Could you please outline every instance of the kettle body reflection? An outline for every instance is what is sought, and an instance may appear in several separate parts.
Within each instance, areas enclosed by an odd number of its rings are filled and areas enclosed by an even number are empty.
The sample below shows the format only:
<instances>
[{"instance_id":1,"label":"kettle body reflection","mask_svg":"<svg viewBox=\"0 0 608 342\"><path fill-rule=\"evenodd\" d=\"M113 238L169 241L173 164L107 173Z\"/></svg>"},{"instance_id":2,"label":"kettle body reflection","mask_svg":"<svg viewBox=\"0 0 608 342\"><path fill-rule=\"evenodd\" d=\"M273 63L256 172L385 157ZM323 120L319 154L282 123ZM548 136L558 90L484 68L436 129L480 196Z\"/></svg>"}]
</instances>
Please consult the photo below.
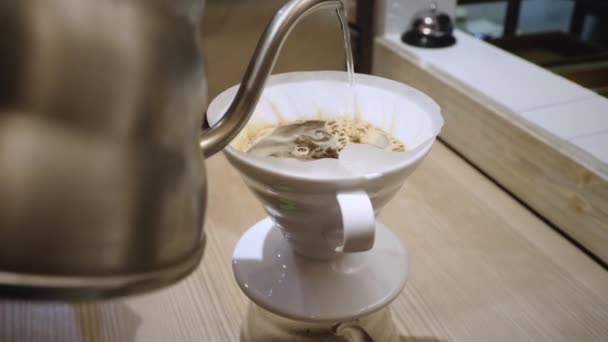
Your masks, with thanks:
<instances>
[{"instance_id":1,"label":"kettle body reflection","mask_svg":"<svg viewBox=\"0 0 608 342\"><path fill-rule=\"evenodd\" d=\"M199 37L204 2L192 0L21 0L0 4L0 16L5 30L0 40L0 200L0 296L31 298L88 299L126 295L168 285L189 274L199 264L205 245L204 222L206 203L206 180L204 172L204 158L218 152L238 134L255 107L284 40L297 21L314 10L342 8L340 0L291 0L274 16L260 40L235 99L222 120L208 131L201 134L200 129L207 103L204 58Z\"/></svg>"}]
</instances>

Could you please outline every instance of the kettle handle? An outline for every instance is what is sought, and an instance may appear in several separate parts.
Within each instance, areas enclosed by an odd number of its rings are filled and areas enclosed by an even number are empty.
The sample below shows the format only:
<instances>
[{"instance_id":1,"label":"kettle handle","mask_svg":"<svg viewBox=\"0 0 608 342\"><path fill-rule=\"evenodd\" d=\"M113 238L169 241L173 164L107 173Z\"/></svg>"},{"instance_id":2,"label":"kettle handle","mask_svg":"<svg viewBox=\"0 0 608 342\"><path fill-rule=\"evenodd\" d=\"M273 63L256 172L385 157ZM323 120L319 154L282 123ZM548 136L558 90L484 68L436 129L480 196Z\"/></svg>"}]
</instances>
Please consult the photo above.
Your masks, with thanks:
<instances>
[{"instance_id":1,"label":"kettle handle","mask_svg":"<svg viewBox=\"0 0 608 342\"><path fill-rule=\"evenodd\" d=\"M304 17L311 13L323 8L334 8L338 10L343 8L342 0L291 0L282 7L274 16L266 28L260 39L235 97L225 114L208 130L203 133L200 139L199 144L205 158L212 156L230 143L247 123L256 106L261 95L267 79L273 68L283 43L293 27Z\"/></svg>"}]
</instances>

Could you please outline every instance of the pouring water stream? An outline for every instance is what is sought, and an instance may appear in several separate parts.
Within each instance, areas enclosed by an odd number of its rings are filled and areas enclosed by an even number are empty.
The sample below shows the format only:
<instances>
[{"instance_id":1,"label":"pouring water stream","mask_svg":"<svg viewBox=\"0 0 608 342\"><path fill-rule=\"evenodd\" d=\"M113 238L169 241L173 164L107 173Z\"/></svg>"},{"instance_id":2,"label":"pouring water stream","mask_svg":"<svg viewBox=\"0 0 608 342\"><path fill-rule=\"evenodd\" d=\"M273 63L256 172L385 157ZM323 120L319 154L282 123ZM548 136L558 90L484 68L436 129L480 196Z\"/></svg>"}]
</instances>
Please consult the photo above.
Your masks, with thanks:
<instances>
[{"instance_id":1,"label":"pouring water stream","mask_svg":"<svg viewBox=\"0 0 608 342\"><path fill-rule=\"evenodd\" d=\"M346 64L348 74L348 78L349 86L353 88L354 76L354 62L350 32L346 15L346 9L344 4L342 1L342 6L338 9L336 11L340 23L340 27L342 31L343 39L343 47L345 52Z\"/></svg>"}]
</instances>

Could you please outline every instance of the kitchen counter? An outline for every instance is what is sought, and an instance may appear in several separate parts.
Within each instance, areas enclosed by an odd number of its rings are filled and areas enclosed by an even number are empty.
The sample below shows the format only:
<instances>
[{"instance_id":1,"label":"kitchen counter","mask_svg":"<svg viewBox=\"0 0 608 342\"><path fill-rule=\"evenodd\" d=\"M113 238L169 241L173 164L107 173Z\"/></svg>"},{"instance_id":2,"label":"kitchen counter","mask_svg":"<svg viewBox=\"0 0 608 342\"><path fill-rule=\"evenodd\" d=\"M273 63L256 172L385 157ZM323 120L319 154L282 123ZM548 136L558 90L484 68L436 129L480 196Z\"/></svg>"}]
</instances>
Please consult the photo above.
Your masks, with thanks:
<instances>
[{"instance_id":1,"label":"kitchen counter","mask_svg":"<svg viewBox=\"0 0 608 342\"><path fill-rule=\"evenodd\" d=\"M445 49L422 49L405 45L394 35L376 37L373 74L406 83L426 93L439 103L446 122L439 137L465 158L544 218L608 265L608 168L608 164L576 146L576 141L583 139L587 147L605 154L607 145L595 135L608 135L608 100L592 93L588 90L462 32L456 32L458 44Z\"/></svg>"},{"instance_id":2,"label":"kitchen counter","mask_svg":"<svg viewBox=\"0 0 608 342\"><path fill-rule=\"evenodd\" d=\"M404 341L605 341L608 331L608 272L533 214L521 204L442 144L438 142L430 154L380 216L381 221L391 227L408 247L411 262L410 277L404 290L392 305L393 315ZM265 216L262 208L221 154L207 162L210 185L207 224L208 243L203 262L191 276L174 286L145 295L106 302L77 304L0 301L0 342L102 342L238 341L240 327L248 302L233 279L231 268L231 253L239 237L248 227Z\"/></svg>"}]
</instances>

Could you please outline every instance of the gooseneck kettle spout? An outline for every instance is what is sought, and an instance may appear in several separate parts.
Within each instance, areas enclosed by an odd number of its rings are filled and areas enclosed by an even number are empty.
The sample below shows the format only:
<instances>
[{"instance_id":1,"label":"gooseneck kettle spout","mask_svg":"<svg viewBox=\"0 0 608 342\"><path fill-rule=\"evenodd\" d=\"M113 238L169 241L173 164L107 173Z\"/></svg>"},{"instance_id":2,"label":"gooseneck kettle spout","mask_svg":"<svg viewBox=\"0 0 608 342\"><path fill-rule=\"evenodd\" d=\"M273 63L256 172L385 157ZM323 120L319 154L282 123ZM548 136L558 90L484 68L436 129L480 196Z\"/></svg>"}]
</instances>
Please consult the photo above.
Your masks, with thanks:
<instances>
[{"instance_id":1,"label":"gooseneck kettle spout","mask_svg":"<svg viewBox=\"0 0 608 342\"><path fill-rule=\"evenodd\" d=\"M306 15L320 9L339 9L343 6L340 0L290 0L273 18L260 40L235 99L220 122L201 136L200 125L203 111L207 106L205 65L199 36L204 0L21 0L3 2L0 9L5 34L0 37L0 297L74 300L113 297L148 291L175 283L196 269L203 255L206 242L204 223L206 214L208 181L205 177L204 159L225 147L247 122L259 99L283 42L294 25Z\"/></svg>"},{"instance_id":2,"label":"gooseneck kettle spout","mask_svg":"<svg viewBox=\"0 0 608 342\"><path fill-rule=\"evenodd\" d=\"M300 20L309 14L321 9L334 9L338 10L343 8L342 0L291 0L276 13L261 37L235 97L223 118L201 137L200 146L206 158L214 154L225 147L240 131L245 125L253 112L264 89L265 83L273 68L282 46L290 32Z\"/></svg>"}]
</instances>

